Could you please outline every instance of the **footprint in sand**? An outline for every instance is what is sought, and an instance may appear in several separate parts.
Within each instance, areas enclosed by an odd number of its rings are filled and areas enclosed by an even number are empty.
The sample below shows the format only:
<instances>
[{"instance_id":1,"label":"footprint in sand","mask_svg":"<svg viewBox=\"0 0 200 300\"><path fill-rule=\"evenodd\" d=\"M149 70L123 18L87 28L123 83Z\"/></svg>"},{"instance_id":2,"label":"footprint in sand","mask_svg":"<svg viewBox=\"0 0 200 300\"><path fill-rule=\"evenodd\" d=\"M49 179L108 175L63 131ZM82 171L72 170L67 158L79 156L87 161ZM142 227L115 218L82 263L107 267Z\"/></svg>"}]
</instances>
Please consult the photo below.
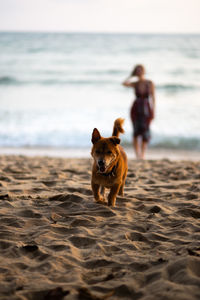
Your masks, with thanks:
<instances>
[{"instance_id":1,"label":"footprint in sand","mask_svg":"<svg viewBox=\"0 0 200 300\"><path fill-rule=\"evenodd\" d=\"M75 235L77 236L73 236L69 238L69 239L73 245L74 246L78 248L89 248L93 245L96 244L96 240L95 238L91 238L82 236Z\"/></svg>"}]
</instances>

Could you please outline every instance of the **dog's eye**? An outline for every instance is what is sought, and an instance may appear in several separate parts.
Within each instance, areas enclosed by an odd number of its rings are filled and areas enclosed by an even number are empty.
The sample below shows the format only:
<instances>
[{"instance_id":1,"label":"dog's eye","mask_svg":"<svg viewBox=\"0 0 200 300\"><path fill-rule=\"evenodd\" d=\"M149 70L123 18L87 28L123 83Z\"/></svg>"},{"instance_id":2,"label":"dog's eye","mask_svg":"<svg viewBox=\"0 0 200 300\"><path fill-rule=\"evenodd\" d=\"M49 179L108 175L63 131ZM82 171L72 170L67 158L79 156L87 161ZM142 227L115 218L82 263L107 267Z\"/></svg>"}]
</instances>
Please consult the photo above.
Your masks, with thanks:
<instances>
[{"instance_id":1,"label":"dog's eye","mask_svg":"<svg viewBox=\"0 0 200 300\"><path fill-rule=\"evenodd\" d=\"M100 154L100 151L98 150L94 151L97 153L95 154Z\"/></svg>"},{"instance_id":2,"label":"dog's eye","mask_svg":"<svg viewBox=\"0 0 200 300\"><path fill-rule=\"evenodd\" d=\"M111 151L107 151L107 154L112 154L112 152Z\"/></svg>"}]
</instances>

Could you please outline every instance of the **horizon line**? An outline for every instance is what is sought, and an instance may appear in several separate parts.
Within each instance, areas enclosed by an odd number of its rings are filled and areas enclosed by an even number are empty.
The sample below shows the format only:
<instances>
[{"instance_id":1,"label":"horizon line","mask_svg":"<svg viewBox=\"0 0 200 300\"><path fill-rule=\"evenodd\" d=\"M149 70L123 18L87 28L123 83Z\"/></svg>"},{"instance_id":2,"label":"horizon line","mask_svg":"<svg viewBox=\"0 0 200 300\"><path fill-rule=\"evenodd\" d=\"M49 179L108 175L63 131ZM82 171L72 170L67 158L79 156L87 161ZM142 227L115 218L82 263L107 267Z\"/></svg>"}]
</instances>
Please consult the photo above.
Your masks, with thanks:
<instances>
[{"instance_id":1,"label":"horizon line","mask_svg":"<svg viewBox=\"0 0 200 300\"><path fill-rule=\"evenodd\" d=\"M0 29L0 33L59 33L64 34L62 33L73 34L116 34L131 34L138 35L142 34L147 35L200 35L200 32L169 32L165 31L161 32L147 32L143 31L139 32L121 31L78 31L56 30L15 30L17 29L10 30L12 29L4 30Z\"/></svg>"}]
</instances>

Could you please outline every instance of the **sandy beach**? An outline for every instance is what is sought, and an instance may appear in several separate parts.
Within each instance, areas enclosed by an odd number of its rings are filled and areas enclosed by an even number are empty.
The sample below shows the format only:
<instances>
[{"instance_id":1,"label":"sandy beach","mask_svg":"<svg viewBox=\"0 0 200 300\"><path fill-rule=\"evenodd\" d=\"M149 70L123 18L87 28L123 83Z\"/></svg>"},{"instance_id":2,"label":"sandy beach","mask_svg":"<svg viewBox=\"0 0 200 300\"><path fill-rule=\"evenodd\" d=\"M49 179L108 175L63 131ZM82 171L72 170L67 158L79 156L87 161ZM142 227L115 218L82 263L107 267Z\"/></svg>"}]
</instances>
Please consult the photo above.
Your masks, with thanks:
<instances>
[{"instance_id":1,"label":"sandy beach","mask_svg":"<svg viewBox=\"0 0 200 300\"><path fill-rule=\"evenodd\" d=\"M0 214L1 218L0 229L0 300L15 300L104 299L179 300L200 299L200 161L163 159L159 160L137 161L129 158L129 168L124 197L118 197L115 209L94 202L90 186L91 168L92 162L90 158L78 159L15 155L0 155Z\"/></svg>"}]
</instances>

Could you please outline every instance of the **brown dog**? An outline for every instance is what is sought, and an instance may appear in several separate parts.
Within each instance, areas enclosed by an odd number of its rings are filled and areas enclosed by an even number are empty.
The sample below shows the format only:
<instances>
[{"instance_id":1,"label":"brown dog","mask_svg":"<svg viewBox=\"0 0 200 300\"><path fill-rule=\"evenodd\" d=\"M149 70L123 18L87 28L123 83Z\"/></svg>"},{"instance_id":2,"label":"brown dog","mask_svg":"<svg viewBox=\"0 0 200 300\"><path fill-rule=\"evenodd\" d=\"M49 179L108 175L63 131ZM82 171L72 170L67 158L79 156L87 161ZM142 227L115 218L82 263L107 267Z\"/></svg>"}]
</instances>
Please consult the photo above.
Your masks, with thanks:
<instances>
[{"instance_id":1,"label":"brown dog","mask_svg":"<svg viewBox=\"0 0 200 300\"><path fill-rule=\"evenodd\" d=\"M128 168L127 163L127 158L126 154L123 149L119 144L120 143L119 134L124 133L124 129L122 127L124 120L120 118L115 120L113 130L112 137L106 138L101 137L99 131L95 128L92 134L92 141L93 145L92 149L91 154L94 160L92 171L92 178L91 183L94 196L95 200L99 202L105 202L104 194L105 188L111 189L108 198L108 206L115 206L115 203L117 194L123 196L124 186ZM101 195L100 192L100 187L101 189Z\"/></svg>"}]
</instances>

